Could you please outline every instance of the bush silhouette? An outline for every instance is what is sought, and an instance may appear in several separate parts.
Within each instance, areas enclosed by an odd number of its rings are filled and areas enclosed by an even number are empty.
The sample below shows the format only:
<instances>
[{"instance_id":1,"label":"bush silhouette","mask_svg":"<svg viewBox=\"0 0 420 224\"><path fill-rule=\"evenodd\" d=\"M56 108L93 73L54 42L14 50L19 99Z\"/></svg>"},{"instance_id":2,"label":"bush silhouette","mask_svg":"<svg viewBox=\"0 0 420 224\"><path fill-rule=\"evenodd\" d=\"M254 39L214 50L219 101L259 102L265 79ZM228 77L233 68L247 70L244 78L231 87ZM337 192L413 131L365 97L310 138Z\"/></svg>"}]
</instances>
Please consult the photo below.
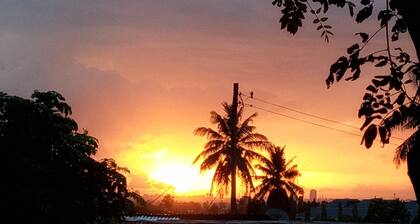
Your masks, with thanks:
<instances>
[{"instance_id":1,"label":"bush silhouette","mask_svg":"<svg viewBox=\"0 0 420 224\"><path fill-rule=\"evenodd\" d=\"M12 218L18 222L51 223L106 223L121 220L121 215L128 213L133 204L128 198L137 196L127 190L126 179L120 172L129 170L118 167L114 160L110 159L96 160L91 157L97 152L98 140L88 135L87 131L79 132L77 123L70 116L72 112L70 107L59 93L53 91L45 92L35 91L30 99L12 96L0 92L0 146L2 158L3 182L4 189L2 199L4 219Z\"/></svg>"}]
</instances>

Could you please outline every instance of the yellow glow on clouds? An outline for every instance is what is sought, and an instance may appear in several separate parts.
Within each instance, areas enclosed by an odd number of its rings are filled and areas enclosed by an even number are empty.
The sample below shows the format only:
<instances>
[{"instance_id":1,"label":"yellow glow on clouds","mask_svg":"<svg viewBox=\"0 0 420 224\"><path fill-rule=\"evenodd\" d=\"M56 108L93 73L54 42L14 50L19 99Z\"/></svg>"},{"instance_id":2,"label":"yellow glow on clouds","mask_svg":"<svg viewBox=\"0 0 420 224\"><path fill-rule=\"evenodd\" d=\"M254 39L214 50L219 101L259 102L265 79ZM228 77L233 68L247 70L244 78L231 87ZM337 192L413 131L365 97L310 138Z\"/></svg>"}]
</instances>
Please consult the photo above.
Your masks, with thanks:
<instances>
[{"instance_id":1,"label":"yellow glow on clouds","mask_svg":"<svg viewBox=\"0 0 420 224\"><path fill-rule=\"evenodd\" d=\"M196 150L187 149L181 144L176 144L180 139L176 136L164 136L157 138L149 136L145 136L127 145L127 149L118 154L116 157L121 166L127 166L130 170L132 175L143 175L147 177L147 181L152 191L158 192L163 189L152 189L154 185L161 184L166 187L173 186L175 194L204 194L209 193L213 171L200 173L198 164L194 165L191 163L199 151L201 143L197 144ZM129 184L133 181L129 176ZM197 151L197 153L192 153L192 151ZM194 141L190 142L194 145Z\"/></svg>"},{"instance_id":2,"label":"yellow glow on clouds","mask_svg":"<svg viewBox=\"0 0 420 224\"><path fill-rule=\"evenodd\" d=\"M192 162L204 146L205 139L193 135L189 137L179 134L172 134L155 137L145 136L121 146L115 157L119 165L128 167L132 173L127 176L129 187L138 190L143 194L148 193L161 193L170 186L174 187L173 192L178 195L202 195L210 192L213 170L200 174L199 167L200 161L193 166ZM405 173L405 169L396 170L392 162L381 163L376 155L380 152L371 152L367 155L368 151L353 149L351 153L370 162L375 167L380 167L383 172L379 175L372 175L377 170L367 164L363 165L363 161L359 162L353 161L354 167L346 170L342 168L349 165L343 157L343 161L336 155L333 159L324 157L322 153L318 154L311 153L307 154L300 150L300 145L292 145L287 148L286 158L296 155L301 155L294 161L297 165L302 174L296 181L307 190L318 189L320 193L330 197L372 197L377 193L371 191L369 187L362 188L358 185L375 186L380 192L387 187L391 193L378 194L387 197L392 197L392 189L399 190L395 187L398 183L406 188L408 194L403 191L399 194L404 198L411 198L409 181ZM238 194L242 194L241 187L238 185ZM387 153L392 154L392 150ZM138 189L140 185L142 189Z\"/></svg>"},{"instance_id":3,"label":"yellow glow on clouds","mask_svg":"<svg viewBox=\"0 0 420 224\"><path fill-rule=\"evenodd\" d=\"M200 174L198 169L196 167L173 163L161 166L156 169L149 174L151 179L165 183L174 187L175 188L175 192L184 194L189 193L197 193L208 192L210 184L212 172L208 172L204 174Z\"/></svg>"}]
</instances>

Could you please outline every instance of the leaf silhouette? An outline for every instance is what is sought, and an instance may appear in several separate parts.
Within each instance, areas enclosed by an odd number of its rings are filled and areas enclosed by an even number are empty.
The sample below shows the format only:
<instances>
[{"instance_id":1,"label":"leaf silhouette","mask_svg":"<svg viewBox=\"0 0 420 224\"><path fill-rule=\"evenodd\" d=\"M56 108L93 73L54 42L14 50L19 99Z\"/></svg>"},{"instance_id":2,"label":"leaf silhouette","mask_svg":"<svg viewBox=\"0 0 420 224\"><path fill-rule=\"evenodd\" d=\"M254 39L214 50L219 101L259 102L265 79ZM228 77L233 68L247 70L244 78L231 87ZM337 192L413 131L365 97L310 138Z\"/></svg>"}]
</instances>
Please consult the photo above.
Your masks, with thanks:
<instances>
[{"instance_id":1,"label":"leaf silhouette","mask_svg":"<svg viewBox=\"0 0 420 224\"><path fill-rule=\"evenodd\" d=\"M364 142L366 148L368 149L372 146L375 139L377 135L377 126L375 124L371 124L366 130L363 136L361 144Z\"/></svg>"}]
</instances>

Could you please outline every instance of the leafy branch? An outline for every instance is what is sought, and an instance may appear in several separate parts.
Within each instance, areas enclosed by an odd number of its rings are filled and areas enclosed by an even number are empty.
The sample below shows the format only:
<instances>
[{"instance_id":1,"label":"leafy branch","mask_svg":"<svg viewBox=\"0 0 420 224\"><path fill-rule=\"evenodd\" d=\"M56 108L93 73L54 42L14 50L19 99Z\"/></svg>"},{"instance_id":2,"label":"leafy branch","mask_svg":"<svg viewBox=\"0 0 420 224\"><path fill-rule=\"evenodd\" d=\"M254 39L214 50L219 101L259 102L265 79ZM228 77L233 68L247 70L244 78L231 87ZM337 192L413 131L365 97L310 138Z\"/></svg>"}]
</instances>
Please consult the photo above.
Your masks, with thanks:
<instances>
[{"instance_id":1,"label":"leafy branch","mask_svg":"<svg viewBox=\"0 0 420 224\"><path fill-rule=\"evenodd\" d=\"M321 37L324 37L324 41L328 43L329 41L329 35L334 35L333 32L329 31L333 28L332 27L331 25L324 24L328 19L328 17L320 17L321 8L319 8L316 10L314 10L308 0L306 3L307 5L310 9L310 13L314 15L315 17L315 19L313 21L314 24L320 24L317 26L317 30L322 30Z\"/></svg>"},{"instance_id":2,"label":"leafy branch","mask_svg":"<svg viewBox=\"0 0 420 224\"><path fill-rule=\"evenodd\" d=\"M387 68L384 73L374 76L370 85L368 85L359 110L359 118L364 117L365 121L361 128L365 133L362 141L368 149L370 147L379 132L382 143L389 143L389 138L392 129L408 121L407 117L418 120L420 95L420 63L411 61L409 55L400 48L395 48L393 53L390 41L398 41L400 34L408 32L408 25L397 9L397 0L386 0L386 8L380 10L376 17L379 22L379 28L370 36L366 33L355 33L361 37L361 42L356 42L347 49L347 54L339 57L330 67L329 73L325 81L328 88L343 78L347 81L354 81L360 78L363 66L369 64L379 68ZM330 36L334 35L331 31L332 27L326 24L328 17L321 15L326 13L332 5L339 8L348 7L350 16L355 16L356 23L362 23L372 16L374 4L374 0L359 0L361 7L359 11L355 13L355 4L347 0L312 0L312 3L318 3L320 7L315 10L308 0L274 0L273 4L280 8L283 14L280 20L282 29L287 28L288 32L295 34L301 26L306 13L311 13L315 18L312 22L317 25L317 30L321 30L321 36L326 42L330 41ZM385 49L379 49L362 57L362 51L385 28ZM417 84L417 90L413 96L406 86L411 83ZM413 123L412 127L420 127L419 123ZM400 54L395 54L398 50ZM379 118L381 122L376 122Z\"/></svg>"}]
</instances>

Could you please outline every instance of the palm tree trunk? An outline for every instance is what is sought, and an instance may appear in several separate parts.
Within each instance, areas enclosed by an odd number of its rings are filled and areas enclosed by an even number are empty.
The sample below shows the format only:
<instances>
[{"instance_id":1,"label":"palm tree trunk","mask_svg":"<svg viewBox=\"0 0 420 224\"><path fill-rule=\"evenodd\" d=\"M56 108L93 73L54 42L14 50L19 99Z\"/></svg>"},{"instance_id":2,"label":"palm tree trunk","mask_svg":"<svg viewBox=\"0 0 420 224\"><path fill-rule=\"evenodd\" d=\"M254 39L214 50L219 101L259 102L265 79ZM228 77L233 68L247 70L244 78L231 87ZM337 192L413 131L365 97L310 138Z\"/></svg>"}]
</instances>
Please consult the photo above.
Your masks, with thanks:
<instances>
[{"instance_id":1,"label":"palm tree trunk","mask_svg":"<svg viewBox=\"0 0 420 224\"><path fill-rule=\"evenodd\" d=\"M406 22L407 23L408 31L413 42L414 47L415 47L417 59L420 59L420 23L418 22L420 19L420 15L418 12L417 2L416 0L396 1L394 0L395 3L399 13L400 13Z\"/></svg>"},{"instance_id":2,"label":"palm tree trunk","mask_svg":"<svg viewBox=\"0 0 420 224\"><path fill-rule=\"evenodd\" d=\"M417 204L420 205L420 170L419 157L420 155L417 149L412 149L408 152L407 156L407 160L408 176L409 176L414 189L415 195L417 200Z\"/></svg>"},{"instance_id":3,"label":"palm tree trunk","mask_svg":"<svg viewBox=\"0 0 420 224\"><path fill-rule=\"evenodd\" d=\"M394 1L397 9L407 23L408 31L413 42L416 52L417 60L420 60L420 23L418 22L420 19L420 15L418 12L417 1L413 0L399 1ZM419 158L420 154L415 147L407 153L407 161L408 175L410 179L413 186L417 201L417 203L420 207L420 169Z\"/></svg>"},{"instance_id":4,"label":"palm tree trunk","mask_svg":"<svg viewBox=\"0 0 420 224\"><path fill-rule=\"evenodd\" d=\"M231 204L231 214L237 214L237 210L236 195L236 166L233 166L232 170L231 171Z\"/></svg>"}]
</instances>

